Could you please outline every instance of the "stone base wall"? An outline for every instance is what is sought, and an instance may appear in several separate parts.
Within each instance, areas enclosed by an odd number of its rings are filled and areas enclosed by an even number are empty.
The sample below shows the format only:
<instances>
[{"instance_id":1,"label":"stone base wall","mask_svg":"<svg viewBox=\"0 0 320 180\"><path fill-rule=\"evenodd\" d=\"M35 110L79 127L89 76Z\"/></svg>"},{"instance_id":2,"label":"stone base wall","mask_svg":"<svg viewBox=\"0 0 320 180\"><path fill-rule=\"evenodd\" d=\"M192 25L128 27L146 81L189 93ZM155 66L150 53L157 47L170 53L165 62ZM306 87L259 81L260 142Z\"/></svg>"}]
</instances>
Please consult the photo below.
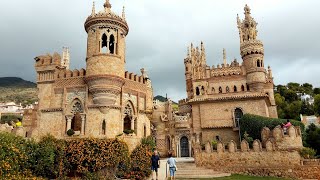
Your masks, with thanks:
<instances>
[{"instance_id":1,"label":"stone base wall","mask_svg":"<svg viewBox=\"0 0 320 180\"><path fill-rule=\"evenodd\" d=\"M232 153L228 152L223 152L219 153L217 152L207 153L203 152L199 152L195 154L195 161L197 166L202 166L216 171L220 171L232 173L241 174L260 176L267 176L282 177L300 179L320 179L320 163L304 163L300 156L298 151L272 151L270 152L262 150L264 151L256 152L252 151L246 152L237 151Z\"/></svg>"}]
</instances>

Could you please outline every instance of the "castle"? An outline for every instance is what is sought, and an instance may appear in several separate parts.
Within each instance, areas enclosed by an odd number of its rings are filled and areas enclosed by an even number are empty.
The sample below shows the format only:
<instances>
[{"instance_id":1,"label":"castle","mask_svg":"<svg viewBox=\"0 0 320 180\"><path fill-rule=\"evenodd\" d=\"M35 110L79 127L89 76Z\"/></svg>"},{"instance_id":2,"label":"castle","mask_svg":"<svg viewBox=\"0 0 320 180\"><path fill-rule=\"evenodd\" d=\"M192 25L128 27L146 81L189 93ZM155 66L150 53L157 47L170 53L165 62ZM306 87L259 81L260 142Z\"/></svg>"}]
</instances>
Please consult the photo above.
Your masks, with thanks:
<instances>
[{"instance_id":1,"label":"castle","mask_svg":"<svg viewBox=\"0 0 320 180\"><path fill-rule=\"evenodd\" d=\"M132 150L139 142L141 138L151 135L156 139L157 147L160 153L165 156L168 152L172 152L179 157L188 157L193 155L194 148L213 140L225 143L233 141L240 146L240 135L239 121L243 114L247 113L276 118L278 117L274 96L272 71L270 67L265 68L263 43L257 38L257 22L252 18L250 8L246 5L244 9L245 18L241 20L237 16L237 25L239 30L241 63L235 59L228 63L225 50L223 50L223 64L211 67L206 64L206 55L204 43L199 48L192 45L188 50L187 56L184 60L187 98L179 101L179 111L174 113L170 99L166 102L153 101L153 91L150 80L145 70L141 68L141 75L136 75L125 70L126 56L125 40L129 30L124 11L120 17L111 11L111 4L106 0L103 10L97 13L93 4L92 12L85 22L84 26L88 35L87 44L86 69L74 70L69 69L70 60L69 49L64 47L62 57L57 53L35 57L35 67L37 74L37 82L39 103L33 112L28 112L24 119L24 124L30 126L25 128L26 136L38 138L47 134L51 134L61 139L90 137L101 138L113 138L120 135ZM24 134L20 129L17 134ZM11 129L4 126L3 129Z\"/></svg>"},{"instance_id":2,"label":"castle","mask_svg":"<svg viewBox=\"0 0 320 180\"><path fill-rule=\"evenodd\" d=\"M233 140L239 145L239 121L244 113L247 113L276 118L278 117L274 96L274 89L273 78L271 68L266 69L265 66L263 43L257 37L257 23L251 15L251 9L246 5L244 9L245 18L242 20L237 16L237 25L239 30L240 44L240 49L242 62L239 62L235 59L228 64L225 50L223 50L223 64L211 67L206 64L206 54L204 45L201 41L201 48L195 47L191 43L187 56L184 60L187 98L179 101L179 112L172 112L172 102L161 103L155 102L155 108L153 116L153 121L157 130L157 144L161 152L165 154L169 151L173 152L179 157L192 156L192 150L194 145L199 144L203 144L209 141L216 140L221 141L226 143Z\"/></svg>"},{"instance_id":3,"label":"castle","mask_svg":"<svg viewBox=\"0 0 320 180\"><path fill-rule=\"evenodd\" d=\"M87 42L86 69L74 70L69 69L70 60L69 49L65 47L63 52L62 57L57 53L35 57L35 67L37 74L37 82L39 103L37 109L37 119L33 129L31 137L40 137L49 133L58 138L69 138L67 131L71 129L75 132L72 137L80 137L113 138L120 135L124 132L128 134L123 137L130 147L134 147L139 142L141 138L150 135L150 116L152 113L153 101L153 93L151 82L145 70L142 67L140 75L130 73L125 70L126 58L126 37L129 31L129 27L126 21L124 9L121 16L116 15L111 9L111 4L106 0L103 11L96 12L94 3L91 14L85 21L84 26L87 33Z\"/></svg>"}]
</instances>

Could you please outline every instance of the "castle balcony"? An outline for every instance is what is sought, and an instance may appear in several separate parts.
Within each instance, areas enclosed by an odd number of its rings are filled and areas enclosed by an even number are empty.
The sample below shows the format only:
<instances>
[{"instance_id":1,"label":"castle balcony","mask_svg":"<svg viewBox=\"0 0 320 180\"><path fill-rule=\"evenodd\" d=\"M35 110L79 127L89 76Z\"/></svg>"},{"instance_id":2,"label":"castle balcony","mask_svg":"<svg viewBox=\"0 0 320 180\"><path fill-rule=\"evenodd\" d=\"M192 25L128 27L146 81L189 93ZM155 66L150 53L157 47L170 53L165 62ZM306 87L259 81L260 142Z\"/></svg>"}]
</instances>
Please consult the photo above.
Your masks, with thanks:
<instances>
[{"instance_id":1,"label":"castle balcony","mask_svg":"<svg viewBox=\"0 0 320 180\"><path fill-rule=\"evenodd\" d=\"M184 116L180 116L174 115L175 127L176 128L191 128L190 122L191 124L190 117L189 115Z\"/></svg>"}]
</instances>

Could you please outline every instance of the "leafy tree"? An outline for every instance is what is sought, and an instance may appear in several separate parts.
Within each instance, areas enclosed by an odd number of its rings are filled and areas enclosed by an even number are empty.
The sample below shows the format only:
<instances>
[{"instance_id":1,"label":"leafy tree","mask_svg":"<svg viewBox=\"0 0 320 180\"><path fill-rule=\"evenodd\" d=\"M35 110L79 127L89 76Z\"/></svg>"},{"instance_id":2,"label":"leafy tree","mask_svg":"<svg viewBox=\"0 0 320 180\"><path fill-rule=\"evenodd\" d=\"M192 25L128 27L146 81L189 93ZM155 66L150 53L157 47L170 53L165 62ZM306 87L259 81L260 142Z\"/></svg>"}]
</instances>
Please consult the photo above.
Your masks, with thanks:
<instances>
[{"instance_id":1,"label":"leafy tree","mask_svg":"<svg viewBox=\"0 0 320 180\"><path fill-rule=\"evenodd\" d=\"M301 107L300 114L306 115L309 116L314 114L313 106L306 101L302 101L302 105Z\"/></svg>"},{"instance_id":2,"label":"leafy tree","mask_svg":"<svg viewBox=\"0 0 320 180\"><path fill-rule=\"evenodd\" d=\"M278 85L277 84L275 93L279 93L282 97L284 94L284 93L287 89L287 87L282 85Z\"/></svg>"},{"instance_id":3,"label":"leafy tree","mask_svg":"<svg viewBox=\"0 0 320 180\"><path fill-rule=\"evenodd\" d=\"M302 86L303 92L307 94L310 94L311 95L313 91L313 85L308 83L304 83Z\"/></svg>"},{"instance_id":4,"label":"leafy tree","mask_svg":"<svg viewBox=\"0 0 320 180\"><path fill-rule=\"evenodd\" d=\"M301 110L302 102L300 101L295 101L289 104L288 105L285 110L286 114L286 117L284 118L289 119L293 119L300 120L300 114L299 114Z\"/></svg>"},{"instance_id":5,"label":"leafy tree","mask_svg":"<svg viewBox=\"0 0 320 180\"><path fill-rule=\"evenodd\" d=\"M301 89L300 84L299 83L289 82L287 85L287 87L291 90L295 91L299 91L300 93Z\"/></svg>"},{"instance_id":6,"label":"leafy tree","mask_svg":"<svg viewBox=\"0 0 320 180\"><path fill-rule=\"evenodd\" d=\"M314 99L314 111L317 116L319 116L320 114L320 94L319 94L315 96Z\"/></svg>"},{"instance_id":7,"label":"leafy tree","mask_svg":"<svg viewBox=\"0 0 320 180\"><path fill-rule=\"evenodd\" d=\"M315 95L320 94L320 88L314 88L313 91L314 96Z\"/></svg>"},{"instance_id":8,"label":"leafy tree","mask_svg":"<svg viewBox=\"0 0 320 180\"><path fill-rule=\"evenodd\" d=\"M284 91L284 95L282 96L284 96L286 101L288 102L292 102L298 100L298 96L296 92L294 90L288 89L290 90Z\"/></svg>"},{"instance_id":9,"label":"leafy tree","mask_svg":"<svg viewBox=\"0 0 320 180\"><path fill-rule=\"evenodd\" d=\"M306 131L306 144L307 146L312 148L316 150L318 155L320 154L320 128L319 128L312 123L313 124L309 125Z\"/></svg>"}]
</instances>

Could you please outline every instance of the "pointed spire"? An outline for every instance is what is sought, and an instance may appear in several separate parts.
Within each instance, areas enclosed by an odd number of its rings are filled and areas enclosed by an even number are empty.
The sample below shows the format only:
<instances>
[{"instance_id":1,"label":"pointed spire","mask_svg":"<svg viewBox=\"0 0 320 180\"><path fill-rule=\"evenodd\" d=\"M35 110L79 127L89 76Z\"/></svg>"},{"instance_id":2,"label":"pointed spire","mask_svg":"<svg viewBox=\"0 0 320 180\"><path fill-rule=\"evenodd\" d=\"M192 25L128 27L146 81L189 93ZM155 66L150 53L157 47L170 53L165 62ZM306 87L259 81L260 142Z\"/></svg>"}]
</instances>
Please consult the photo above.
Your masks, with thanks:
<instances>
[{"instance_id":1,"label":"pointed spire","mask_svg":"<svg viewBox=\"0 0 320 180\"><path fill-rule=\"evenodd\" d=\"M226 57L226 51L224 47L223 50L223 62L226 67L227 62Z\"/></svg>"},{"instance_id":2,"label":"pointed spire","mask_svg":"<svg viewBox=\"0 0 320 180\"><path fill-rule=\"evenodd\" d=\"M202 41L201 42L201 51L205 50L204 49L204 45Z\"/></svg>"},{"instance_id":3,"label":"pointed spire","mask_svg":"<svg viewBox=\"0 0 320 180\"><path fill-rule=\"evenodd\" d=\"M110 12L111 7L112 7L109 1L110 0L106 0L105 4L104 2L104 7L106 12Z\"/></svg>"},{"instance_id":4,"label":"pointed spire","mask_svg":"<svg viewBox=\"0 0 320 180\"><path fill-rule=\"evenodd\" d=\"M187 49L187 57L190 57L190 50L188 46Z\"/></svg>"},{"instance_id":5,"label":"pointed spire","mask_svg":"<svg viewBox=\"0 0 320 180\"><path fill-rule=\"evenodd\" d=\"M238 14L237 15L237 23L239 29L241 26L241 21Z\"/></svg>"},{"instance_id":6,"label":"pointed spire","mask_svg":"<svg viewBox=\"0 0 320 180\"><path fill-rule=\"evenodd\" d=\"M123 6L122 17L124 20L125 18L125 6Z\"/></svg>"},{"instance_id":7,"label":"pointed spire","mask_svg":"<svg viewBox=\"0 0 320 180\"><path fill-rule=\"evenodd\" d=\"M93 1L92 14L90 15L94 16L95 14L95 2Z\"/></svg>"}]
</instances>

